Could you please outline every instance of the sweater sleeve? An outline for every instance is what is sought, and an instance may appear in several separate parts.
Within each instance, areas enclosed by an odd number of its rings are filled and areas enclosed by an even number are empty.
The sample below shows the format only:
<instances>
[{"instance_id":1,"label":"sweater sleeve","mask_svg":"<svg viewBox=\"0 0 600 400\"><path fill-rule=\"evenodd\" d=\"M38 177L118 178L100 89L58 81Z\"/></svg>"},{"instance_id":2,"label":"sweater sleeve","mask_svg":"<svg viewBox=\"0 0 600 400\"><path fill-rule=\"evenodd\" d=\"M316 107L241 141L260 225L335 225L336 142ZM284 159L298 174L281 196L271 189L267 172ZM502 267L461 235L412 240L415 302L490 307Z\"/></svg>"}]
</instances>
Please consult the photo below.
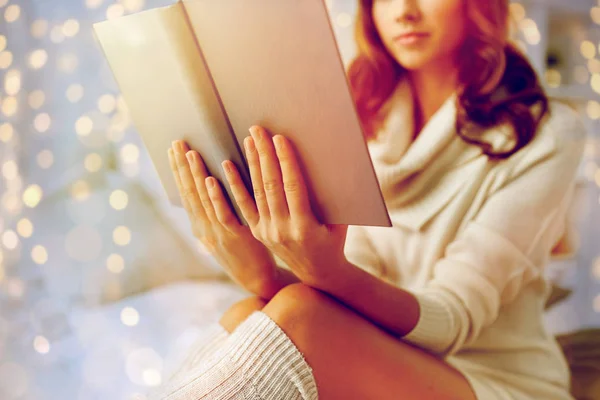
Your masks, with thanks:
<instances>
[{"instance_id":1,"label":"sweater sleeve","mask_svg":"<svg viewBox=\"0 0 600 400\"><path fill-rule=\"evenodd\" d=\"M439 356L451 355L477 338L481 331L496 320L502 305L512 302L527 284L540 276L554 246L563 234L568 207L574 192L576 174L581 160L585 139L585 130L578 119L568 114L569 118L550 119L546 125L540 138L513 156L511 172L506 176L504 183L490 195L475 217L469 221L459 235L447 246L444 256L435 263L432 280L422 289L414 292L420 307L420 318L414 329L402 338Z\"/></svg>"}]
</instances>

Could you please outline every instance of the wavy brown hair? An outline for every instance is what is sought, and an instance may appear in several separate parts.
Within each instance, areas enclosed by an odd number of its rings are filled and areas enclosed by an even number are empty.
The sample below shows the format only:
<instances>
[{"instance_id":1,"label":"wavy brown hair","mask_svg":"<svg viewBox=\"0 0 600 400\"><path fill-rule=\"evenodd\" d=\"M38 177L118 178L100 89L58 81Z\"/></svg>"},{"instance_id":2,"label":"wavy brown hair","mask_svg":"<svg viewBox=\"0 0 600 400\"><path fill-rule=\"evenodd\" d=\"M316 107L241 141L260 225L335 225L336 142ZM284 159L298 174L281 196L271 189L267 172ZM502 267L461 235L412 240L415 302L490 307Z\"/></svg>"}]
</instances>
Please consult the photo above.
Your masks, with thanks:
<instances>
[{"instance_id":1,"label":"wavy brown hair","mask_svg":"<svg viewBox=\"0 0 600 400\"><path fill-rule=\"evenodd\" d=\"M509 42L509 9L508 0L465 0L468 12L467 20L466 39L459 50L459 58L469 61L459 65L458 75L460 83L458 90L456 131L459 136L468 143L480 146L485 154L493 158L507 158L529 143L534 136L541 119L548 111L548 99L532 66L518 48ZM372 15L372 0L360 0L355 32L358 54L348 67L347 74L358 114L368 139L374 139L386 116L382 107L394 90L398 82L405 74L403 67L389 54L377 32ZM491 145L477 138L479 132L507 121L514 127L515 145L509 152L493 153Z\"/></svg>"}]
</instances>

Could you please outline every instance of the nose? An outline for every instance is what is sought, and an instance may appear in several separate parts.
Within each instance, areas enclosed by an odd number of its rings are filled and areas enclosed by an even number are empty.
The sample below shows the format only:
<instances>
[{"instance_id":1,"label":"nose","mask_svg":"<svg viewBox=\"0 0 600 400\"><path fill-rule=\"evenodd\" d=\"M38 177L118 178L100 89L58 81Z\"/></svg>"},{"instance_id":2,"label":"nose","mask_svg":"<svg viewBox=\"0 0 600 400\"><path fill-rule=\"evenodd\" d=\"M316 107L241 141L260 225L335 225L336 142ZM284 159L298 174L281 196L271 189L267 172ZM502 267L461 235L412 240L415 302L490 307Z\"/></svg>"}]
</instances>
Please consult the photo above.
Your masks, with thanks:
<instances>
[{"instance_id":1,"label":"nose","mask_svg":"<svg viewBox=\"0 0 600 400\"><path fill-rule=\"evenodd\" d=\"M421 18L420 0L394 0L393 11L396 21L402 23L411 22L413 23L417 21Z\"/></svg>"}]
</instances>

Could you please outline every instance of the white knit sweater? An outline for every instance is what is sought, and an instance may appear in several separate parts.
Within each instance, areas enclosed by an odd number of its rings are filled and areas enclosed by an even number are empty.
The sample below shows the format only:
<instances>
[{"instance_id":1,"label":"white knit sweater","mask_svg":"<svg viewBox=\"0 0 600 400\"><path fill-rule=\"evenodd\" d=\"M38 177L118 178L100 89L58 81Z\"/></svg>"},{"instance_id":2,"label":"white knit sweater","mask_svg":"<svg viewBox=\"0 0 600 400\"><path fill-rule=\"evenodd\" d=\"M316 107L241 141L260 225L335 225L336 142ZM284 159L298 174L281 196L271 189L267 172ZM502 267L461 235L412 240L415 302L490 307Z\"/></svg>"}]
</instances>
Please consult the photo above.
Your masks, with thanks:
<instances>
[{"instance_id":1,"label":"white knit sweater","mask_svg":"<svg viewBox=\"0 0 600 400\"><path fill-rule=\"evenodd\" d=\"M403 339L443 357L467 376L472 382L483 376L514 387L539 399L568 399L569 373L563 354L552 336L545 331L542 318L544 305L550 287L543 277L543 270L549 260L551 251L564 234L567 209L573 195L576 173L584 149L585 130L574 111L560 103L552 101L550 112L531 143L505 161L489 161L479 147L467 144L455 132L456 111L454 97L450 98L430 120L412 144L412 101L408 84L400 83L388 103L391 113L379 139L368 146L393 223L392 228L355 226L349 228L345 251L349 261L368 271L416 294L421 310L420 320L414 330ZM509 128L505 126L486 131L483 136L498 149L513 148Z\"/></svg>"}]
</instances>

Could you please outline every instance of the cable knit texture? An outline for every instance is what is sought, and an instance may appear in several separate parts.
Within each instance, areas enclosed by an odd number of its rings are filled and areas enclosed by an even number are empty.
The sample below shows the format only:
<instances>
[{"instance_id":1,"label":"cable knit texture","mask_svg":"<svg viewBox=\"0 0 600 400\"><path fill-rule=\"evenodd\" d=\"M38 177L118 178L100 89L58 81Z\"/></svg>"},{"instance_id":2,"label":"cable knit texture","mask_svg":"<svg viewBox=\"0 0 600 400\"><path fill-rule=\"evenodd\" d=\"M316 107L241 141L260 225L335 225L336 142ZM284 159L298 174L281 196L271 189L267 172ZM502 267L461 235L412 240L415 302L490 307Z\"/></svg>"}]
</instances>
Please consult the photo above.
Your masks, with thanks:
<instances>
[{"instance_id":1,"label":"cable knit texture","mask_svg":"<svg viewBox=\"0 0 600 400\"><path fill-rule=\"evenodd\" d=\"M445 359L465 374L481 400L512 399L569 399L569 371L563 355L554 338L545 331L542 318L543 308L550 286L543 277L543 270L557 244L568 240L567 213L574 194L577 170L582 157L586 136L584 127L575 112L562 103L551 101L550 114L543 121L533 141L506 160L494 161L483 154L481 148L464 142L455 132L456 111L455 96L450 97L429 121L411 144L413 109L410 86L400 82L389 102L390 114L377 140L369 143L370 152L393 224L392 228L382 227L350 226L345 249L347 259L360 267L414 293L420 306L420 318L415 328L402 339ZM510 150L515 143L509 124L481 132L481 136L497 150Z\"/></svg>"},{"instance_id":2,"label":"cable knit texture","mask_svg":"<svg viewBox=\"0 0 600 400\"><path fill-rule=\"evenodd\" d=\"M232 332L216 351L198 362L191 363L169 382L156 398L174 400L279 400L283 399L298 400L318 400L318 392L311 368L295 345L277 324L266 314L261 311L255 311Z\"/></svg>"}]
</instances>

